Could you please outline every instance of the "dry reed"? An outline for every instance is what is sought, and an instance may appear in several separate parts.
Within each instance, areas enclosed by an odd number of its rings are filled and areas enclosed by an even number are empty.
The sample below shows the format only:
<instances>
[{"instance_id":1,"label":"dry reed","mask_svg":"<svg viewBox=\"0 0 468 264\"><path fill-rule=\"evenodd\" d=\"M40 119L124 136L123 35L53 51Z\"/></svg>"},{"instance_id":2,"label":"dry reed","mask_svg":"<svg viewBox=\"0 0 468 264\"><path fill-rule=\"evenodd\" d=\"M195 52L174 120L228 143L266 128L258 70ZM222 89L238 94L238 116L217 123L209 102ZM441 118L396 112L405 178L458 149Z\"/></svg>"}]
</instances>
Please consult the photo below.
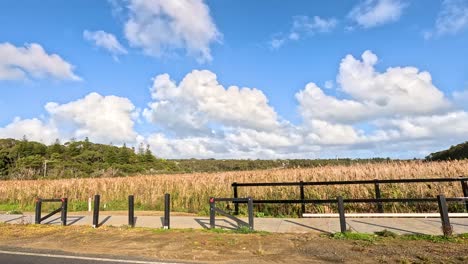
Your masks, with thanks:
<instances>
[{"instance_id":1,"label":"dry reed","mask_svg":"<svg viewBox=\"0 0 468 264\"><path fill-rule=\"evenodd\" d=\"M161 210L163 204L162 195L169 192L172 196L172 209L179 211L201 213L207 213L209 197L232 197L231 182L247 182L320 181L343 180L382 179L449 177L468 176L468 160L461 161L429 162L413 161L365 164L358 164L347 166L326 166L303 169L285 169L253 171L211 173L174 174L168 175L136 175L131 177L113 178L100 178L45 180L21 180L1 181L0 186L0 204L17 205L18 209L32 209L34 197L68 197L73 206L72 210L85 209L87 199L95 194L101 194L101 199L108 209L124 209L128 194L135 194L136 208L150 210ZM460 183L409 184L381 185L382 196L387 198L400 197L433 197L440 193L453 197L462 196ZM306 198L334 198L339 195L351 198L370 198L374 196L373 185L352 185L350 186L315 186L306 187ZM298 187L245 187L239 189L239 197L249 196L259 199L298 199L299 195ZM256 208L268 214L279 215L293 215L298 213L298 206L282 205L266 205ZM424 210L434 208L431 206L415 205L411 207L395 204L386 204L385 209L393 211L403 211L416 208ZM328 212L334 207L308 205L308 211ZM374 206L358 205L348 205L347 209L353 211L368 210Z\"/></svg>"}]
</instances>

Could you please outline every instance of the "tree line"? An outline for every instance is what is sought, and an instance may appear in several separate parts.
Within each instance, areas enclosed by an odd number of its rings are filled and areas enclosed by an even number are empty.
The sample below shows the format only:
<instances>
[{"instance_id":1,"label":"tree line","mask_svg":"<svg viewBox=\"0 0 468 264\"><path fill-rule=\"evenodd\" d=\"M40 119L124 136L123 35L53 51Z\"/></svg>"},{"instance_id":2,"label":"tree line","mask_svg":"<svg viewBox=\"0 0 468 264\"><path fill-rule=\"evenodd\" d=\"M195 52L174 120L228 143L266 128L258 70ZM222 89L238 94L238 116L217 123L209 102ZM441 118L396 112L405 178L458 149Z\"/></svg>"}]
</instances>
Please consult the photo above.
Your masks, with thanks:
<instances>
[{"instance_id":1,"label":"tree line","mask_svg":"<svg viewBox=\"0 0 468 264\"><path fill-rule=\"evenodd\" d=\"M138 149L128 148L125 144L120 147L109 145L91 143L87 138L82 141L78 141L72 140L63 144L58 140L53 144L48 146L42 143L29 141L24 138L23 140L5 139L0 139L0 177L4 179L12 178L17 179L62 178L94 177L103 176L119 176L134 173L156 173L160 171L170 171L174 170L175 162L170 162L163 159L159 159L154 156L148 146L140 145Z\"/></svg>"},{"instance_id":2,"label":"tree line","mask_svg":"<svg viewBox=\"0 0 468 264\"><path fill-rule=\"evenodd\" d=\"M0 139L0 179L41 179L97 177L112 177L139 174L181 173L204 172L214 172L271 169L298 168L304 168L329 165L349 165L357 163L391 162L390 158L354 159L284 159L278 160L228 159L224 160L210 159L176 159L168 160L155 157L149 147L142 144L137 147L117 146L93 143L87 139L79 141L71 140L62 144L58 139L51 146L32 141L24 140L6 139Z\"/></svg>"},{"instance_id":3,"label":"tree line","mask_svg":"<svg viewBox=\"0 0 468 264\"><path fill-rule=\"evenodd\" d=\"M436 152L429 154L426 158L426 160L431 161L452 160L468 159L468 141L465 142L454 146L452 146L448 149Z\"/></svg>"}]
</instances>

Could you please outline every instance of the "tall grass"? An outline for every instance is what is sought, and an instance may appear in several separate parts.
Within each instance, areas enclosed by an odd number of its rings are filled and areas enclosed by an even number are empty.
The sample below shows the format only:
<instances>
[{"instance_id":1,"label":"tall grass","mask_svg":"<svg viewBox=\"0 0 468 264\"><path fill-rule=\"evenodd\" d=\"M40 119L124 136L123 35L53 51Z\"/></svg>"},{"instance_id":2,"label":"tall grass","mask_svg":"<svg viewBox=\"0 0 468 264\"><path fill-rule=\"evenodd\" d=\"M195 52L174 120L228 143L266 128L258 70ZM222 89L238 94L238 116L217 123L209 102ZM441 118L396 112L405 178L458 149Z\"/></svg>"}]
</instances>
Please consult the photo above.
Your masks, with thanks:
<instances>
[{"instance_id":1,"label":"tall grass","mask_svg":"<svg viewBox=\"0 0 468 264\"><path fill-rule=\"evenodd\" d=\"M101 194L101 203L106 206L106 210L119 210L125 209L128 194L135 194L136 209L145 210L163 210L163 193L170 193L172 198L172 209L176 211L204 214L208 212L208 197L232 197L231 182L238 182L324 181L341 180L420 178L468 176L468 160L460 161L428 162L415 161L363 164L358 164L347 166L326 166L303 169L285 169L237 172L154 175L147 176L137 175L131 177L117 178L71 179L55 180L13 180L0 182L0 204L6 207L22 210L32 210L35 197L69 197L71 210L85 210L87 199L95 194ZM407 197L434 197L440 193L453 197L462 195L460 183L408 184L381 184L382 197L388 198ZM323 198L334 198L339 195L349 198L374 198L374 185L351 185L349 186L306 186L305 191L306 198L312 199ZM249 196L259 199L299 199L299 187L243 187L239 189L239 197ZM296 215L299 211L299 206L289 205L263 205L256 208L266 215ZM386 211L432 210L436 208L433 204L406 205L401 204L385 204ZM366 211L374 209L375 205L348 204L347 211ZM334 206L320 206L308 205L307 210L313 212L329 212L334 210ZM226 206L232 209L232 204ZM460 209L463 205L457 205Z\"/></svg>"}]
</instances>

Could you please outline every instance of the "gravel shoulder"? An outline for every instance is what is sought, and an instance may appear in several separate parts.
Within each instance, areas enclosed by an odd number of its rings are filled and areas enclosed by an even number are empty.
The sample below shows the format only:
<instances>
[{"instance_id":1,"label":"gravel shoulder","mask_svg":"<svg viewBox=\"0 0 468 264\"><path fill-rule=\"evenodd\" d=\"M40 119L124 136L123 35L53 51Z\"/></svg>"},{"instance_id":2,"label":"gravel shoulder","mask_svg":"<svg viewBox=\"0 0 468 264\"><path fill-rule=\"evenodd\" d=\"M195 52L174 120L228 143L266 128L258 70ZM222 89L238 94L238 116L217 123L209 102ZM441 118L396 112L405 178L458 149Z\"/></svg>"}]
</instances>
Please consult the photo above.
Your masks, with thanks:
<instances>
[{"instance_id":1,"label":"gravel shoulder","mask_svg":"<svg viewBox=\"0 0 468 264\"><path fill-rule=\"evenodd\" d=\"M83 254L102 257L125 256L153 260L159 260L179 262L214 263L320 263L328 262L333 263L341 262L352 263L422 263L438 262L468 263L468 236L454 241L435 242L426 240L413 240L389 237L384 237L370 241L332 238L314 233L297 234L255 233L242 234L219 230L212 231L187 229L179 230L174 229L168 230L141 228L113 227L104 227L97 229L81 226L71 226L65 227L45 225L14 225L0 224L0 248L14 248L28 250L42 250L66 252L72 254Z\"/></svg>"}]
</instances>

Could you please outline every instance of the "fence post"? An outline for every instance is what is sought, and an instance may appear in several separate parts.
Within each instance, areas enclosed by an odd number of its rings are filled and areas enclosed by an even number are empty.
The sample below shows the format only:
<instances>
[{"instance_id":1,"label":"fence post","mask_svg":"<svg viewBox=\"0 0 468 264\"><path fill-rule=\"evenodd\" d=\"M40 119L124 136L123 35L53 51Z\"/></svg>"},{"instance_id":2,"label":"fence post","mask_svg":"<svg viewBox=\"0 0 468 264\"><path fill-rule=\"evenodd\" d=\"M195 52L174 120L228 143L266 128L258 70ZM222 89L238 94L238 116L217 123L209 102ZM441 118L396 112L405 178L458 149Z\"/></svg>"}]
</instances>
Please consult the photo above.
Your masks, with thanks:
<instances>
[{"instance_id":1,"label":"fence post","mask_svg":"<svg viewBox=\"0 0 468 264\"><path fill-rule=\"evenodd\" d=\"M42 202L41 198L36 198L35 216L35 224L40 224L41 220L41 212Z\"/></svg>"},{"instance_id":2,"label":"fence post","mask_svg":"<svg viewBox=\"0 0 468 264\"><path fill-rule=\"evenodd\" d=\"M210 206L210 227L211 229L215 228L215 200L212 196L209 200Z\"/></svg>"},{"instance_id":3,"label":"fence post","mask_svg":"<svg viewBox=\"0 0 468 264\"><path fill-rule=\"evenodd\" d=\"M464 197L468 197L468 184L466 180L462 180L461 183L462 188ZM468 213L468 201L466 200L465 199L465 204L466 210Z\"/></svg>"},{"instance_id":4,"label":"fence post","mask_svg":"<svg viewBox=\"0 0 468 264\"><path fill-rule=\"evenodd\" d=\"M68 200L69 199L65 198L60 199L62 200L61 216L61 220L62 226L66 226L67 224L67 214L68 204Z\"/></svg>"},{"instance_id":5,"label":"fence post","mask_svg":"<svg viewBox=\"0 0 468 264\"><path fill-rule=\"evenodd\" d=\"M254 222L253 205L253 199L250 197L248 197L248 216L249 228L250 230L254 230Z\"/></svg>"},{"instance_id":6,"label":"fence post","mask_svg":"<svg viewBox=\"0 0 468 264\"><path fill-rule=\"evenodd\" d=\"M134 227L135 224L134 219L134 195L129 195L128 198L128 225L132 227Z\"/></svg>"},{"instance_id":7,"label":"fence post","mask_svg":"<svg viewBox=\"0 0 468 264\"><path fill-rule=\"evenodd\" d=\"M375 179L374 187L375 189L375 193L376 199L381 199L380 185L379 184L378 179ZM378 213L384 213L383 205L382 202L377 202L377 209Z\"/></svg>"},{"instance_id":8,"label":"fence post","mask_svg":"<svg viewBox=\"0 0 468 264\"><path fill-rule=\"evenodd\" d=\"M238 189L237 182L233 182L235 183L232 183L233 191L233 195L236 200L238 197ZM238 202L234 201L234 209L235 207L234 213L235 215L239 215L239 206Z\"/></svg>"},{"instance_id":9,"label":"fence post","mask_svg":"<svg viewBox=\"0 0 468 264\"><path fill-rule=\"evenodd\" d=\"M166 193L164 196L164 223L163 228L166 229L170 229L170 194Z\"/></svg>"},{"instance_id":10,"label":"fence post","mask_svg":"<svg viewBox=\"0 0 468 264\"><path fill-rule=\"evenodd\" d=\"M304 201L305 197L304 192L304 183L301 179L300 184L300 198L302 202L301 207L301 211L302 213L301 218L302 216L305 212L305 205Z\"/></svg>"},{"instance_id":11,"label":"fence post","mask_svg":"<svg viewBox=\"0 0 468 264\"><path fill-rule=\"evenodd\" d=\"M100 200L100 195L95 195L94 198L93 218L93 228L98 228L99 226L99 218Z\"/></svg>"},{"instance_id":12,"label":"fence post","mask_svg":"<svg viewBox=\"0 0 468 264\"><path fill-rule=\"evenodd\" d=\"M346 224L345 213L344 206L344 202L342 196L338 196L337 199L339 216L340 220L340 229L341 233L345 233L347 231Z\"/></svg>"},{"instance_id":13,"label":"fence post","mask_svg":"<svg viewBox=\"0 0 468 264\"><path fill-rule=\"evenodd\" d=\"M442 229L444 236L451 236L453 231L450 222L448 214L448 209L445 196L443 195L438 195L437 197L439 209L439 212L441 217L442 225Z\"/></svg>"}]
</instances>

